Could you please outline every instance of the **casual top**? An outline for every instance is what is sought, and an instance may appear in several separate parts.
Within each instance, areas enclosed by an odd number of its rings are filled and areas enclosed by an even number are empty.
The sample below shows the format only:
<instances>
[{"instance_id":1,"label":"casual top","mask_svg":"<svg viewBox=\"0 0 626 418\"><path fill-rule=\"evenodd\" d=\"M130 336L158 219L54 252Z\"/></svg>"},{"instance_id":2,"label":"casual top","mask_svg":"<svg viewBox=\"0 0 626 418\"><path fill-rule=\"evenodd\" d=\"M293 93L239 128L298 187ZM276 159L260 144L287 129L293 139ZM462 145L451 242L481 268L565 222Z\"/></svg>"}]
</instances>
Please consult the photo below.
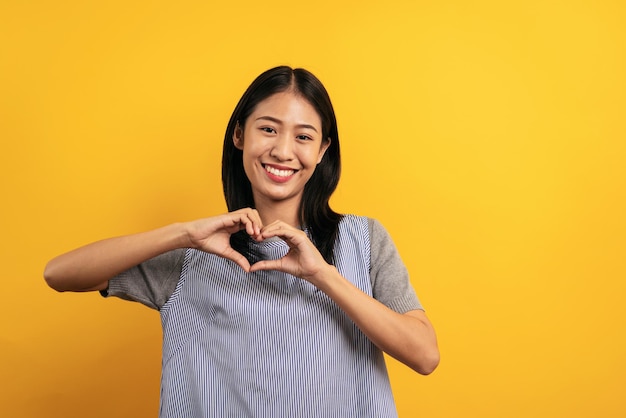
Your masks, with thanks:
<instances>
[{"instance_id":1,"label":"casual top","mask_svg":"<svg viewBox=\"0 0 626 418\"><path fill-rule=\"evenodd\" d=\"M374 298L396 312L405 313L411 310L423 309L410 283L407 269L401 259L391 238L379 221L371 218L366 218L368 223L369 240L371 245L370 274ZM110 280L107 289L101 293L105 296L114 296L124 299L139 302L151 308L160 310L172 294L179 280L185 256L186 249L177 249L158 256L136 266Z\"/></svg>"},{"instance_id":2,"label":"casual top","mask_svg":"<svg viewBox=\"0 0 626 418\"><path fill-rule=\"evenodd\" d=\"M232 261L199 250L189 249L177 255L169 254L170 259L179 260L182 253L182 265L178 274L178 261L166 268L160 267L165 277L179 274L174 290L165 303L158 305L155 298L162 286L150 280L141 280L144 289L152 289L140 300L134 295L119 293L114 287L122 281L129 281L129 276L151 278L145 265L135 268L142 273L126 273L111 281L108 293L154 305L160 311L163 329L163 363L160 417L335 417L340 418L397 417L382 353L329 297L307 281L278 271L263 271L247 273ZM371 250L371 232L377 228L376 223L363 217L345 216L340 223L334 248L335 266L341 275L367 294L374 295L374 286L385 290L388 286L379 283L387 279L397 253L383 244L376 253ZM267 240L260 243L252 242L253 252L265 260L283 257L290 248L281 240ZM409 309L421 308L412 289L409 295L398 295L385 303ZM386 298L391 292L382 291ZM378 266L371 264L376 258Z\"/></svg>"}]
</instances>

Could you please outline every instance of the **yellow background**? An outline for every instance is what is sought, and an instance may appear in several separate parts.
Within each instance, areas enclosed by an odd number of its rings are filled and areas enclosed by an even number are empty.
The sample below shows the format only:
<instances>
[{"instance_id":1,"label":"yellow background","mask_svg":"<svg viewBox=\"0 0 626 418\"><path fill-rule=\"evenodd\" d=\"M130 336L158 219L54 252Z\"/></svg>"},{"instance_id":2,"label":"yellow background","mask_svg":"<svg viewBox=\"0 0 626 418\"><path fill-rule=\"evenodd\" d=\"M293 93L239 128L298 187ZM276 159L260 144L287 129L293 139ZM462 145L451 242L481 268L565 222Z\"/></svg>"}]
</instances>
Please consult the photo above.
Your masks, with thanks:
<instances>
[{"instance_id":1,"label":"yellow background","mask_svg":"<svg viewBox=\"0 0 626 418\"><path fill-rule=\"evenodd\" d=\"M246 86L263 70L278 64L307 67L325 83L337 108L345 170L333 203L336 210L376 217L389 229L412 275L412 281L438 331L443 362L434 374L424 378L390 360L389 366L400 417L626 417L625 307L626 285L626 126L626 10L622 1L314 1L153 2L149 1L0 1L0 139L2 262L0 316L0 406L5 417L154 417L158 408L160 361L160 326L158 314L138 304L100 298L97 294L58 294L46 287L41 273L48 258L90 241L224 212L220 175L221 141L229 115Z\"/></svg>"}]
</instances>

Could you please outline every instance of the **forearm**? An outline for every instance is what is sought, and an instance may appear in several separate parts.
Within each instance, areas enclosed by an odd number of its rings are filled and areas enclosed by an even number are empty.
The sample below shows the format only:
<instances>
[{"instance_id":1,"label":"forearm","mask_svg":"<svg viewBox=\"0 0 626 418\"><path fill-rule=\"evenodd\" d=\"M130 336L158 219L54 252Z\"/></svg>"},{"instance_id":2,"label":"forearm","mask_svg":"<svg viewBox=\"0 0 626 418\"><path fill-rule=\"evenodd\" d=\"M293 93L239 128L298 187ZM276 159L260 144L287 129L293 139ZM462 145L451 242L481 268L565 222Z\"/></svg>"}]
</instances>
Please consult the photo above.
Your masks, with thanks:
<instances>
[{"instance_id":1,"label":"forearm","mask_svg":"<svg viewBox=\"0 0 626 418\"><path fill-rule=\"evenodd\" d=\"M317 286L336 302L372 342L383 351L422 374L429 374L437 367L439 360L439 353L434 330L423 311L412 311L405 314L397 313L363 292L339 274L332 266L324 280Z\"/></svg>"},{"instance_id":2,"label":"forearm","mask_svg":"<svg viewBox=\"0 0 626 418\"><path fill-rule=\"evenodd\" d=\"M107 239L89 244L59 256L48 262L44 272L44 277L49 286L59 291L75 291L96 290L105 288L110 279L134 266L155 256L174 249L184 247L188 242L183 224L173 224L158 229L137 234Z\"/></svg>"}]
</instances>

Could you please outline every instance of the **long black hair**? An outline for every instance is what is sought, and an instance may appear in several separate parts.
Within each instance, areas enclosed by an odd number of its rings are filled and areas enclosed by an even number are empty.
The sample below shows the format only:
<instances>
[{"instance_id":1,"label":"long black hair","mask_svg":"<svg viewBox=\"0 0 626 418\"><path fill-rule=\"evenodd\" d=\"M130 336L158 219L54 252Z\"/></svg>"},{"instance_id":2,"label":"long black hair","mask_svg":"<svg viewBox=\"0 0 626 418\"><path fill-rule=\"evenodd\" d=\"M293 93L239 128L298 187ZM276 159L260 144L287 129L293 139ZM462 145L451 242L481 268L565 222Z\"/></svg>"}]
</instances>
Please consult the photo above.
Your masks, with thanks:
<instances>
[{"instance_id":1,"label":"long black hair","mask_svg":"<svg viewBox=\"0 0 626 418\"><path fill-rule=\"evenodd\" d=\"M254 110L258 103L277 93L291 90L300 95L314 107L320 117L322 124L322 140L331 142L304 189L299 212L299 219L301 226L306 228L312 241L328 263L333 263L333 249L341 216L330 208L329 200L338 183L341 169L340 148L336 118L330 98L323 84L310 72L301 68L293 69L287 66L280 66L265 71L255 79L242 96L229 120L224 139L222 162L222 183L228 210L232 211L247 207L255 208L251 185L245 173L243 165L243 152L234 145L233 136L238 124L243 130L247 119ZM230 237L233 248L250 258L249 247L249 237L243 231Z\"/></svg>"}]
</instances>

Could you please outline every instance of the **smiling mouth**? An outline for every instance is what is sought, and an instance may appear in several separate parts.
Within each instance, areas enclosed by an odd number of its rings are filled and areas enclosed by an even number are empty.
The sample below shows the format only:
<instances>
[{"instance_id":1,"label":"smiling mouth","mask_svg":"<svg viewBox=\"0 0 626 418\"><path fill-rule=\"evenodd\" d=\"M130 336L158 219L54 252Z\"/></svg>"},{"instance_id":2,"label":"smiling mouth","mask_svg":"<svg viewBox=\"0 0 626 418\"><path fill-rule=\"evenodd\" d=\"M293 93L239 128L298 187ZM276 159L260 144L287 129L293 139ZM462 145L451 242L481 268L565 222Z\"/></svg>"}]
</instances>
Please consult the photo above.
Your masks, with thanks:
<instances>
[{"instance_id":1,"label":"smiling mouth","mask_svg":"<svg viewBox=\"0 0 626 418\"><path fill-rule=\"evenodd\" d=\"M272 167L268 165L263 165L264 169L269 173L275 176L284 178L292 176L297 170L289 169L278 169L274 167Z\"/></svg>"}]
</instances>

